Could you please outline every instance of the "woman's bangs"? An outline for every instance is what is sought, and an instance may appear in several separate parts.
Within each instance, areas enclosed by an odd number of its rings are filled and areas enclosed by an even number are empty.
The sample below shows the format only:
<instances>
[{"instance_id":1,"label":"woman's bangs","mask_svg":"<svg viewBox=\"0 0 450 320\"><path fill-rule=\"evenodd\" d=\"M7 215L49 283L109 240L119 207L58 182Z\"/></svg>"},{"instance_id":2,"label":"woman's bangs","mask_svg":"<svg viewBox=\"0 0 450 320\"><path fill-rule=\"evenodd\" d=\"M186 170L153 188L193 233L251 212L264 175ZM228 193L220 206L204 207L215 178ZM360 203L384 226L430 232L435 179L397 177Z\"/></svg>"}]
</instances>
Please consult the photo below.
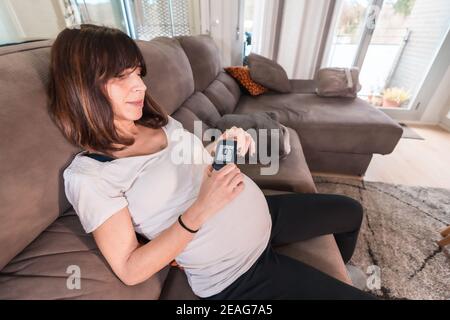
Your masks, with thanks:
<instances>
[{"instance_id":1,"label":"woman's bangs","mask_svg":"<svg viewBox=\"0 0 450 320\"><path fill-rule=\"evenodd\" d=\"M114 45L112 48L106 45L105 49L107 48L108 52L104 52L104 54L107 58L105 71L102 76L108 79L119 76L124 70L129 69L134 69L138 67L142 68L141 74L145 77L146 69L145 62L139 49L133 40L120 35L113 40Z\"/></svg>"}]
</instances>

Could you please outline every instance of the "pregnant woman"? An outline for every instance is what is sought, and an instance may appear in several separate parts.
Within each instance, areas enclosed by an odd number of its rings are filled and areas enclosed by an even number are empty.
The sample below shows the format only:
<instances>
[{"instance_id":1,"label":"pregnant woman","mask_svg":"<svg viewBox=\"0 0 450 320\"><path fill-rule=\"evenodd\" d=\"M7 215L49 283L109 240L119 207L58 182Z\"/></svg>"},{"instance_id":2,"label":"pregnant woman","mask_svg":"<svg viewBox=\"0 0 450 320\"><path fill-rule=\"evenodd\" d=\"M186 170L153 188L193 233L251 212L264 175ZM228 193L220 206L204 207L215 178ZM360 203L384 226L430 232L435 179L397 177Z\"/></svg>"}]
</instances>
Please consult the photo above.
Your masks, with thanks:
<instances>
[{"instance_id":1,"label":"pregnant woman","mask_svg":"<svg viewBox=\"0 0 450 320\"><path fill-rule=\"evenodd\" d=\"M78 28L66 29L59 34L52 47L50 78L48 89L50 115L69 142L82 148L64 172L65 191L86 232L92 234L101 252L119 279L127 285L135 285L149 278L174 260L183 268L193 292L203 299L301 299L305 298L334 299L369 299L374 297L294 259L274 252L273 246L295 242L325 234L334 234L344 261L348 262L354 250L362 218L362 208L358 202L346 196L319 194L293 194L265 196L256 184L231 163L217 171L212 169L214 143L204 148L199 138L183 129L181 123L165 113L151 97L142 79L146 74L146 64L136 43L124 33L116 29L91 25L82 25ZM241 155L252 149L252 138L241 129L234 128L225 132L220 138L234 138L242 142L239 146ZM136 232L152 241L145 244L138 243Z\"/></svg>"}]
</instances>

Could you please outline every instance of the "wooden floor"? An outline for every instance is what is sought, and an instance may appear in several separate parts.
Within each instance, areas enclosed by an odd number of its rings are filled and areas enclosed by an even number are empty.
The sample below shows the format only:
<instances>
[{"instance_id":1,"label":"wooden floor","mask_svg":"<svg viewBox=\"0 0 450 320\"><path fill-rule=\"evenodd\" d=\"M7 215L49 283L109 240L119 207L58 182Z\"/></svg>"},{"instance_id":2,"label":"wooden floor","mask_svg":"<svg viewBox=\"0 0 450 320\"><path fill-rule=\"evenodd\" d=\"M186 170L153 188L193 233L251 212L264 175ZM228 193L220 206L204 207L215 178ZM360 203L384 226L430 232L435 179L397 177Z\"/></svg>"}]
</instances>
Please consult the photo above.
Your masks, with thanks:
<instances>
[{"instance_id":1,"label":"wooden floor","mask_svg":"<svg viewBox=\"0 0 450 320\"><path fill-rule=\"evenodd\" d=\"M376 181L399 184L420 186L437 187L450 189L450 133L438 126L411 124L407 124L426 140L409 139L401 138L393 152L388 155L374 155L367 171L363 179L366 181ZM361 179L361 177L351 177L357 179Z\"/></svg>"}]
</instances>

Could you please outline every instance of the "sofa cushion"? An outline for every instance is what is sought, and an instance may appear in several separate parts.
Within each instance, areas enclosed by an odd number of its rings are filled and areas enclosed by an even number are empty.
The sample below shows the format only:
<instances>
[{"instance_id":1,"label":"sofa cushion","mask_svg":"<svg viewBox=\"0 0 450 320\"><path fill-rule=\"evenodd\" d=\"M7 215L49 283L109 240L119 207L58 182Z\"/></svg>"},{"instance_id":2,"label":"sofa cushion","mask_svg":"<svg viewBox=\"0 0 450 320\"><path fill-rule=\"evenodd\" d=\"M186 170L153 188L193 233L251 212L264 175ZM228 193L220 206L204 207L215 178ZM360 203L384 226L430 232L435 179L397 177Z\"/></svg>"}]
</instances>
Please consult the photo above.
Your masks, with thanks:
<instances>
[{"instance_id":1,"label":"sofa cushion","mask_svg":"<svg viewBox=\"0 0 450 320\"><path fill-rule=\"evenodd\" d=\"M266 94L258 97L242 96L235 111L237 113L253 113L259 111L277 111L281 123L296 130L305 149L311 149L319 151L349 153L370 154L374 153L387 154L392 152L401 136L402 128L387 115L359 98L328 98L320 97L314 94Z\"/></svg>"},{"instance_id":2,"label":"sofa cushion","mask_svg":"<svg viewBox=\"0 0 450 320\"><path fill-rule=\"evenodd\" d=\"M243 67L239 66L232 66L227 68L226 66L225 71L233 77L250 95L255 96L261 95L269 91L267 88L256 82L252 80L248 67L244 66Z\"/></svg>"},{"instance_id":3,"label":"sofa cushion","mask_svg":"<svg viewBox=\"0 0 450 320\"><path fill-rule=\"evenodd\" d=\"M172 267L169 272L162 291L160 297L161 300L199 300L199 297L195 295L190 286L186 274L180 268Z\"/></svg>"},{"instance_id":4,"label":"sofa cushion","mask_svg":"<svg viewBox=\"0 0 450 320\"><path fill-rule=\"evenodd\" d=\"M362 88L359 82L359 68L357 67L346 68L336 67L327 67L325 68L320 68L317 73L316 77L317 89L316 91L317 95L324 97L339 97L356 98L358 93Z\"/></svg>"},{"instance_id":5,"label":"sofa cushion","mask_svg":"<svg viewBox=\"0 0 450 320\"><path fill-rule=\"evenodd\" d=\"M278 92L285 93L291 92L292 88L285 70L284 71L283 67L276 62L263 56L253 53L251 53L248 58L248 61L251 78L256 82L263 86Z\"/></svg>"},{"instance_id":6,"label":"sofa cushion","mask_svg":"<svg viewBox=\"0 0 450 320\"><path fill-rule=\"evenodd\" d=\"M147 91L169 114L173 112L189 97L194 93L194 80L190 63L184 51L178 41L172 38L164 37L158 37L148 41L136 41L142 53L146 63L147 69L147 75L143 78L147 87Z\"/></svg>"},{"instance_id":7,"label":"sofa cushion","mask_svg":"<svg viewBox=\"0 0 450 320\"><path fill-rule=\"evenodd\" d=\"M315 94L317 85L315 80L311 79L290 79L289 81L292 89L291 93L311 93Z\"/></svg>"},{"instance_id":8,"label":"sofa cushion","mask_svg":"<svg viewBox=\"0 0 450 320\"><path fill-rule=\"evenodd\" d=\"M210 83L215 79L222 68L220 54L219 50L211 36L202 34L204 35L188 36L181 36L175 37L179 42L184 50L189 60L192 69L195 86L195 91L202 91L207 88Z\"/></svg>"},{"instance_id":9,"label":"sofa cushion","mask_svg":"<svg viewBox=\"0 0 450 320\"><path fill-rule=\"evenodd\" d=\"M84 232L78 218L72 209L68 214L59 218L50 226L24 250L11 261L0 273L0 299L158 299L170 267L166 267L143 283L133 286L128 286L122 283L115 275L98 249L92 236ZM76 281L71 279L78 274L79 269L80 289L74 288Z\"/></svg>"},{"instance_id":10,"label":"sofa cushion","mask_svg":"<svg viewBox=\"0 0 450 320\"><path fill-rule=\"evenodd\" d=\"M261 188L267 188L305 193L313 193L318 192L316 188L303 153L302 147L297 133L293 129L288 128L289 132L291 151L289 155L279 161L279 171L274 175L262 175L260 170L264 167L269 167L269 165L253 164L238 164L241 171L254 180L257 185Z\"/></svg>"},{"instance_id":11,"label":"sofa cushion","mask_svg":"<svg viewBox=\"0 0 450 320\"><path fill-rule=\"evenodd\" d=\"M286 255L301 261L333 277L351 285L352 283L337 245L333 235L329 234L290 244L276 247L275 250L279 253Z\"/></svg>"},{"instance_id":12,"label":"sofa cushion","mask_svg":"<svg viewBox=\"0 0 450 320\"><path fill-rule=\"evenodd\" d=\"M241 90L240 86L237 84L236 80L227 73L225 71L221 71L217 76L216 80L217 80L223 83L234 97L235 105L236 105L239 100L242 93Z\"/></svg>"},{"instance_id":13,"label":"sofa cushion","mask_svg":"<svg viewBox=\"0 0 450 320\"><path fill-rule=\"evenodd\" d=\"M215 127L215 124L220 120L221 116L217 109L213 104L209 98L200 92L196 92L188 99L182 104L181 108L185 107L191 111L201 120L209 127Z\"/></svg>"},{"instance_id":14,"label":"sofa cushion","mask_svg":"<svg viewBox=\"0 0 450 320\"><path fill-rule=\"evenodd\" d=\"M48 77L48 69L51 41L38 41L36 42L9 46L0 48L0 137L0 175L1 179L0 190L0 199L2 207L0 211L0 270L16 255L21 251L63 212L71 207L65 196L61 169L70 163L72 154L79 149L69 144L47 114L47 100L45 87Z\"/></svg>"},{"instance_id":15,"label":"sofa cushion","mask_svg":"<svg viewBox=\"0 0 450 320\"><path fill-rule=\"evenodd\" d=\"M234 111L237 101L232 94L225 85L224 83L218 80L214 80L203 92L213 104L221 115L231 113Z\"/></svg>"},{"instance_id":16,"label":"sofa cushion","mask_svg":"<svg viewBox=\"0 0 450 320\"><path fill-rule=\"evenodd\" d=\"M216 79L204 90L204 93L215 106L221 115L232 113L235 109L241 95L241 90L235 79L223 71L218 74Z\"/></svg>"}]
</instances>

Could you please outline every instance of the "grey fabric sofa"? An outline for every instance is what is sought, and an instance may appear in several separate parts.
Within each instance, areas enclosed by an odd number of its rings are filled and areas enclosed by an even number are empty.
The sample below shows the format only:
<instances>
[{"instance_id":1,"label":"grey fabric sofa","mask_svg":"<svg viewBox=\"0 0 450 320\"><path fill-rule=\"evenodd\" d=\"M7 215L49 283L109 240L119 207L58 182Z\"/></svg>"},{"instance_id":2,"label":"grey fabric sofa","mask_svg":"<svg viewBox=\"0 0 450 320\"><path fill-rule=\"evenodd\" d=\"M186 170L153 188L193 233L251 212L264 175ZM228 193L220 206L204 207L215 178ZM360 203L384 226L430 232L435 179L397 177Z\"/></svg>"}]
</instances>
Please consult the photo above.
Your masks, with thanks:
<instances>
[{"instance_id":1,"label":"grey fabric sofa","mask_svg":"<svg viewBox=\"0 0 450 320\"><path fill-rule=\"evenodd\" d=\"M52 39L8 46L0 48L0 196L2 206L0 213L0 299L197 299L189 287L185 275L180 269L168 266L143 283L132 287L124 285L113 273L97 248L91 235L85 234L73 209L65 197L62 172L80 149L69 144L51 121L46 110L46 87ZM317 192L309 168L363 174L373 152L386 153L391 152L401 134L401 128L380 112L359 100L321 99L310 93L315 85L310 81L292 80L297 93L279 95L273 92L255 99L245 95L233 79L223 72L217 48L211 38L202 35L193 37L161 38L139 43L148 66L148 76L144 79L150 93L172 115L191 131L193 120L201 119L207 129L222 114L231 112L250 113L254 110L273 109L279 110L283 123L290 127L292 152L282 163L279 174L271 177L259 177L254 165L242 169L261 186L266 194L284 192ZM282 252L307 263L343 281L351 283L332 234L276 248Z\"/></svg>"}]
</instances>

